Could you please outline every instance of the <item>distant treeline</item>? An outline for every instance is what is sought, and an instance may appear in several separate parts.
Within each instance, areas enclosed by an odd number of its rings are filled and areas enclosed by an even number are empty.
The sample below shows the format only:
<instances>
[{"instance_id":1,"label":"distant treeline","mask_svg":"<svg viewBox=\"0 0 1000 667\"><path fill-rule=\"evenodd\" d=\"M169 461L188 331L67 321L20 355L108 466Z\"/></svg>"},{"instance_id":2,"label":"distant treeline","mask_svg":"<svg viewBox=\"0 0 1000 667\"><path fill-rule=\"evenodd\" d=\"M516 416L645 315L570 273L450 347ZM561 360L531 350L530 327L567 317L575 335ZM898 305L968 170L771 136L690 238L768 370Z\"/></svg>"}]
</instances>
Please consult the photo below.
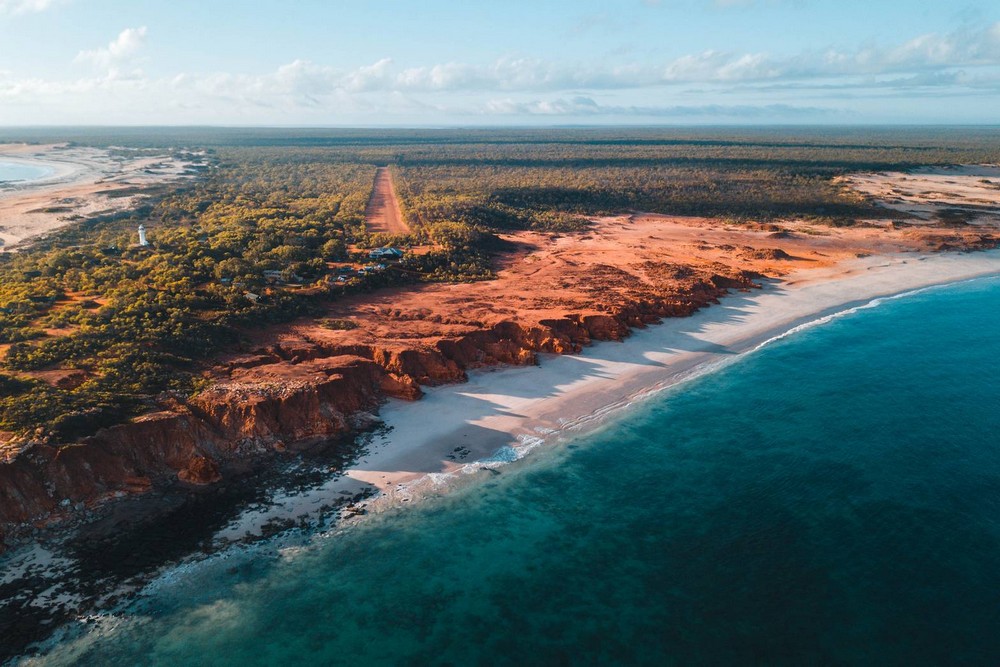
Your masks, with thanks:
<instances>
[{"instance_id":1,"label":"distant treeline","mask_svg":"<svg viewBox=\"0 0 1000 667\"><path fill-rule=\"evenodd\" d=\"M315 160L341 164L396 165L397 181L405 181L406 207L415 221L458 220L507 229L522 227L559 228L569 216L601 214L633 209L657 212L762 219L795 215L847 223L853 218L892 215L831 184L831 177L859 170L879 171L942 164L1000 162L1000 127L777 127L773 128L695 128L429 129L417 130L198 128L85 128L0 130L0 141L70 141L88 145L158 148L184 146L225 152L234 149L259 150L276 164Z\"/></svg>"},{"instance_id":2,"label":"distant treeline","mask_svg":"<svg viewBox=\"0 0 1000 667\"><path fill-rule=\"evenodd\" d=\"M0 128L0 142L24 142L45 143L65 141L100 147L117 146L154 148L191 147L333 147L378 152L383 163L397 149L405 151L410 147L468 146L473 145L555 145L644 147L737 147L793 149L856 150L880 152L887 157L874 160L902 164L919 152L925 156L914 160L922 165L967 162L995 162L1000 159L1000 126L821 126L723 127L639 127L414 129L255 128L175 127L124 127Z\"/></svg>"}]
</instances>

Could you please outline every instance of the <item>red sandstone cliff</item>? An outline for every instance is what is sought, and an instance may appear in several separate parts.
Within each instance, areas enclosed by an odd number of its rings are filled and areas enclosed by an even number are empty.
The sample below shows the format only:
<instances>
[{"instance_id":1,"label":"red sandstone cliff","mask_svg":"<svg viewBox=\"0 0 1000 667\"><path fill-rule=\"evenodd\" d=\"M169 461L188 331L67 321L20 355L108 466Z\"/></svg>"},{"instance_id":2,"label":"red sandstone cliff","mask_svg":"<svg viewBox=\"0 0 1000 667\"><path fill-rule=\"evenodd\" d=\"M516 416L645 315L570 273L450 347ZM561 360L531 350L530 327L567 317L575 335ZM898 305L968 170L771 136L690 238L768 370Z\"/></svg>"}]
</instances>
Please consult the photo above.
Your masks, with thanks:
<instances>
[{"instance_id":1,"label":"red sandstone cliff","mask_svg":"<svg viewBox=\"0 0 1000 667\"><path fill-rule=\"evenodd\" d=\"M994 247L997 239L978 230L870 226L815 229L808 221L761 225L730 225L710 219L640 215L601 219L585 232L564 235L523 232L506 237L516 250L498 258L498 277L494 281L457 285L440 284L382 291L332 303L327 317L350 326L324 326L322 318L250 333L252 353L220 359L210 371L213 387L184 404L165 404L163 410L106 430L77 443L31 445L0 465L0 533L17 524L40 522L120 494L139 493L177 483L212 484L231 466L247 465L286 448L349 432L352 414L375 409L384 397L420 398L420 386L463 381L468 369L498 364L533 364L539 352L571 354L596 340L622 340L631 329L663 318L688 315L733 289L749 288L753 275L781 276L797 269L828 267L859 256L912 250Z\"/></svg>"},{"instance_id":2,"label":"red sandstone cliff","mask_svg":"<svg viewBox=\"0 0 1000 667\"><path fill-rule=\"evenodd\" d=\"M365 343L346 335L344 341L286 337L258 348L251 354L231 358L214 370L215 384L188 402L99 432L75 444L30 444L15 458L0 465L0 527L42 522L124 494L145 492L172 483L209 484L221 479L220 468L233 463L254 461L293 445L349 433L352 414L374 410L384 397L419 399L421 386L464 381L466 369L500 364L533 365L539 352L562 354L577 352L593 341L623 339L631 329L667 317L687 315L721 297L729 288L753 286L748 273L697 274L673 294L644 295L601 312L587 312L525 323L501 319L492 324L461 325L458 334L408 339L404 336L381 343Z\"/></svg>"}]
</instances>

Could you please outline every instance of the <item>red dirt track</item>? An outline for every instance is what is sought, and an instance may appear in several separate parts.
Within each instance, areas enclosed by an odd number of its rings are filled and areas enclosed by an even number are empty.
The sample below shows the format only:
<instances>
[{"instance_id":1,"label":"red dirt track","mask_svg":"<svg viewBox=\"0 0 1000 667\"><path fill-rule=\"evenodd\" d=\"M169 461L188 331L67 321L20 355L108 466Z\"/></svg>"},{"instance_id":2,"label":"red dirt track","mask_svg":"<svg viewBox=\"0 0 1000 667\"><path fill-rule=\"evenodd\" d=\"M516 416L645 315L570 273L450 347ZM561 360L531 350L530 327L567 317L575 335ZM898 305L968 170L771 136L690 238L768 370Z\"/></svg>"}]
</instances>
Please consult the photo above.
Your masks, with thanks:
<instances>
[{"instance_id":1,"label":"red dirt track","mask_svg":"<svg viewBox=\"0 0 1000 667\"><path fill-rule=\"evenodd\" d=\"M368 231L395 234L407 234L411 231L402 217L398 200L396 196L390 172L387 167L379 167L376 173L372 195L365 210L366 224Z\"/></svg>"}]
</instances>

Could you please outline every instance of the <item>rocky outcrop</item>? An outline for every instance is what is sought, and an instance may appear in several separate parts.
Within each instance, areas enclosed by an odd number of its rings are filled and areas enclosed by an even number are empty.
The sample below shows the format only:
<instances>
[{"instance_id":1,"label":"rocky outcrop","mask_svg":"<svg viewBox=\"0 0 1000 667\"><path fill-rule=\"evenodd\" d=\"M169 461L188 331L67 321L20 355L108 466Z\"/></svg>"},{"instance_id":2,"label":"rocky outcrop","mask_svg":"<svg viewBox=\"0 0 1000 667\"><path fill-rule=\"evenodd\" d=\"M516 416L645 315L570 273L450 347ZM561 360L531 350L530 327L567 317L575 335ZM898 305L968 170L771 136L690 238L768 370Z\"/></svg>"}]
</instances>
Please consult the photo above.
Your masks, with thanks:
<instances>
[{"instance_id":1,"label":"rocky outcrop","mask_svg":"<svg viewBox=\"0 0 1000 667\"><path fill-rule=\"evenodd\" d=\"M0 526L39 520L55 514L61 514L117 496L148 490L187 469L195 458L214 458L222 441L217 433L188 410L150 414L129 423L102 430L94 436L72 444L28 443L17 457L0 465Z\"/></svg>"},{"instance_id":2,"label":"rocky outcrop","mask_svg":"<svg viewBox=\"0 0 1000 667\"><path fill-rule=\"evenodd\" d=\"M211 459L204 456L196 455L188 462L187 467L178 472L178 477L181 481L196 485L205 485L220 481L222 477L217 464Z\"/></svg>"},{"instance_id":3,"label":"rocky outcrop","mask_svg":"<svg viewBox=\"0 0 1000 667\"><path fill-rule=\"evenodd\" d=\"M925 237L926 244L937 252L960 251L990 250L1000 247L1000 238L989 234L963 235L955 235L949 236L945 235L929 236Z\"/></svg>"},{"instance_id":4,"label":"rocky outcrop","mask_svg":"<svg viewBox=\"0 0 1000 667\"><path fill-rule=\"evenodd\" d=\"M665 317L685 316L716 300L730 289L753 287L750 274L729 272L694 281L682 295L659 295L621 300L615 307L527 322L503 320L454 336L445 336L433 342L375 344L287 341L266 345L217 369L215 384L188 402L101 431L76 443L28 443L18 456L0 465L0 527L47 522L110 499L175 484L206 485L221 480L228 465L253 463L290 447L340 436L351 431L352 415L375 409L386 396L413 400L422 396L420 386L464 381L468 369L502 364L527 365L536 363L538 353L572 354L594 341L625 339L633 327L641 327Z\"/></svg>"}]
</instances>

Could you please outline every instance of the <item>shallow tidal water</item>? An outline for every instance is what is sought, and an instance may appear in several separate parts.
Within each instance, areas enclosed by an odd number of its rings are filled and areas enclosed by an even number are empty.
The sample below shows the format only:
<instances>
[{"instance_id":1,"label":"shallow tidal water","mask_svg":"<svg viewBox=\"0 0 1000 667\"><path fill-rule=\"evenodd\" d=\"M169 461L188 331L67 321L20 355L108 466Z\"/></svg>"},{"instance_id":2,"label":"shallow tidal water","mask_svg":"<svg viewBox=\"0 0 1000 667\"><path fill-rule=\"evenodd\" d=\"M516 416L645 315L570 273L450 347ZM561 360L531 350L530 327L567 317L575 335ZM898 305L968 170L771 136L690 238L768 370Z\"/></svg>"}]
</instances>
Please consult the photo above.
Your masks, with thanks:
<instances>
[{"instance_id":1,"label":"shallow tidal water","mask_svg":"<svg viewBox=\"0 0 1000 667\"><path fill-rule=\"evenodd\" d=\"M21 163L13 163L0 161L0 185L11 182L17 182L37 180L49 176L53 170L49 167L37 165L29 165Z\"/></svg>"},{"instance_id":2,"label":"shallow tidal water","mask_svg":"<svg viewBox=\"0 0 1000 667\"><path fill-rule=\"evenodd\" d=\"M720 371L649 399L593 433L531 454L486 481L369 520L280 555L221 558L163 576L142 601L117 616L107 616L30 664L200 665L402 664L477 665L641 664L660 665L1000 665L1000 279L986 279L891 299L775 342Z\"/></svg>"}]
</instances>

